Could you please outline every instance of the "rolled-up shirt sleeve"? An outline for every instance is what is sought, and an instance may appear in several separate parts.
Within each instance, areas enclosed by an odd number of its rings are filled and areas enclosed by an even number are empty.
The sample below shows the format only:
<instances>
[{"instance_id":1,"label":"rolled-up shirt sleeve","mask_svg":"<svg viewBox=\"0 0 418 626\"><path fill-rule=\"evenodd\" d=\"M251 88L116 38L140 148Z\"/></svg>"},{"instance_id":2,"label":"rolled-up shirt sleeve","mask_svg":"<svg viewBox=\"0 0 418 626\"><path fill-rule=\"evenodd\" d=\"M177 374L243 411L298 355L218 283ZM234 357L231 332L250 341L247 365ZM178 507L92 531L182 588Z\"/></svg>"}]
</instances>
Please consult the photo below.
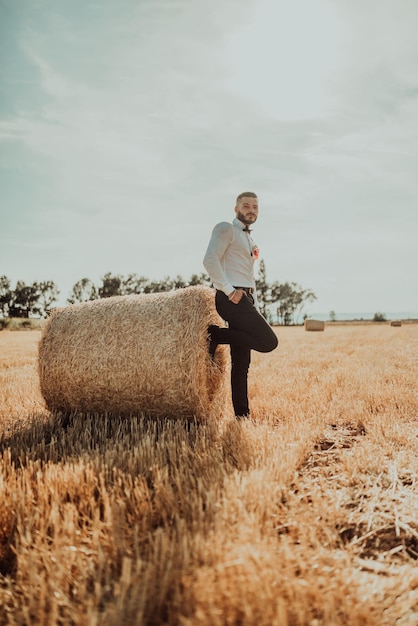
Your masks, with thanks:
<instances>
[{"instance_id":1,"label":"rolled-up shirt sleeve","mask_svg":"<svg viewBox=\"0 0 418 626\"><path fill-rule=\"evenodd\" d=\"M223 291L227 296L233 292L234 287L228 279L225 273L223 260L226 250L233 240L234 235L232 223L223 222L216 225L213 230L206 253L203 260L203 264L216 289Z\"/></svg>"}]
</instances>

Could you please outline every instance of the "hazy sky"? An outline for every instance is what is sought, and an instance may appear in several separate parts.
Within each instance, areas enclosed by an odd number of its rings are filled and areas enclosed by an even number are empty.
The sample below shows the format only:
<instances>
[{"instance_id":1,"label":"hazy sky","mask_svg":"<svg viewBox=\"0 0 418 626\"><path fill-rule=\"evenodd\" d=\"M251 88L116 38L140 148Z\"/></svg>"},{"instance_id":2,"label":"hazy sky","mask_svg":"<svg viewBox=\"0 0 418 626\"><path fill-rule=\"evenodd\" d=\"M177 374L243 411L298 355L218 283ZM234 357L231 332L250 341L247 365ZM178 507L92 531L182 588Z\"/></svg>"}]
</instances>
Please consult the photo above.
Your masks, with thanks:
<instances>
[{"instance_id":1,"label":"hazy sky","mask_svg":"<svg viewBox=\"0 0 418 626\"><path fill-rule=\"evenodd\" d=\"M186 278L203 271L202 260L214 224L232 218L236 194L249 189L259 194L260 214L253 234L266 264L268 280L294 281L314 291L319 299L308 311L418 311L418 37L418 2L411 0L25 0L0 0L0 211L0 273L14 281L55 280L64 303L74 283L85 276L98 283L105 272L142 275L154 280L179 274Z\"/></svg>"}]
</instances>

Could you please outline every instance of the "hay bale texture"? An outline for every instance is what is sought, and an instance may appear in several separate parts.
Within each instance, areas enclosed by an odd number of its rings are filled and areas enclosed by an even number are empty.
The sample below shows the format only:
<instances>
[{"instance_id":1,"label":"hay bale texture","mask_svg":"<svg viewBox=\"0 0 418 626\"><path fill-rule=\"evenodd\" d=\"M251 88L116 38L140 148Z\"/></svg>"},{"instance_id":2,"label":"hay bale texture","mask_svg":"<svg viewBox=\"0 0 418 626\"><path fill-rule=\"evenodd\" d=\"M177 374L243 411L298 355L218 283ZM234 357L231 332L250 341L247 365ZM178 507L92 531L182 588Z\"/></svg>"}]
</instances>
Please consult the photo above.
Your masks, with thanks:
<instances>
[{"instance_id":1,"label":"hay bale texture","mask_svg":"<svg viewBox=\"0 0 418 626\"><path fill-rule=\"evenodd\" d=\"M210 418L222 411L225 395L226 349L219 345L213 362L208 353L208 324L223 324L215 309L213 289L197 286L164 293L112 297L78 304L55 310L46 324L39 345L39 370L41 391L49 409L66 412L161 415L202 419Z\"/></svg>"},{"instance_id":2,"label":"hay bale texture","mask_svg":"<svg viewBox=\"0 0 418 626\"><path fill-rule=\"evenodd\" d=\"M390 325L391 326L396 327L400 327L402 325L401 320L391 320Z\"/></svg>"},{"instance_id":3,"label":"hay bale texture","mask_svg":"<svg viewBox=\"0 0 418 626\"><path fill-rule=\"evenodd\" d=\"M306 331L324 331L325 329L325 325L324 321L309 319L305 319L304 323L304 327Z\"/></svg>"}]
</instances>

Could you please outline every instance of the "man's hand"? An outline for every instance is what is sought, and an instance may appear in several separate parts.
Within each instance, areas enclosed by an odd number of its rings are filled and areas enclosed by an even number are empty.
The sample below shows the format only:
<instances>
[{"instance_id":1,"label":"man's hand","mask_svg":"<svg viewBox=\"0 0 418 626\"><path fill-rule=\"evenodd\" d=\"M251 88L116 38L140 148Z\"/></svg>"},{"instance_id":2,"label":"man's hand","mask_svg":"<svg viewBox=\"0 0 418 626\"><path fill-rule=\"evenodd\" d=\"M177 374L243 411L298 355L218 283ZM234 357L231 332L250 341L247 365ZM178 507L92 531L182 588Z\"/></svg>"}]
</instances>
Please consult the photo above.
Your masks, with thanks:
<instances>
[{"instance_id":1,"label":"man's hand","mask_svg":"<svg viewBox=\"0 0 418 626\"><path fill-rule=\"evenodd\" d=\"M238 304L243 296L245 295L245 292L244 291L239 289L235 289L232 295L228 296L228 299L234 304Z\"/></svg>"}]
</instances>

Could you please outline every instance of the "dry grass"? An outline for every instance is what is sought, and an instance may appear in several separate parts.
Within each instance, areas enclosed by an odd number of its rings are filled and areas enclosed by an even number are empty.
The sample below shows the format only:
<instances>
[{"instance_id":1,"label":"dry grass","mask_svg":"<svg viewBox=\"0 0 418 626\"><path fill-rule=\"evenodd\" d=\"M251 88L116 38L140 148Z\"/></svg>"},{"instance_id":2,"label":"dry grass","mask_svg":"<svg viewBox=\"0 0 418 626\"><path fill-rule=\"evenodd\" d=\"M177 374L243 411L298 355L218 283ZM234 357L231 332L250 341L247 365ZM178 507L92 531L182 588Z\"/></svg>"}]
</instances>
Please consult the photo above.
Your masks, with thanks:
<instances>
[{"instance_id":1,"label":"dry grass","mask_svg":"<svg viewBox=\"0 0 418 626\"><path fill-rule=\"evenodd\" d=\"M411 626L418 623L418 525L416 518L418 499L418 400L416 384L418 344L418 324L398 327L368 325L327 327L326 333L307 333L301 328L278 328L279 349L267 355L254 354L249 386L255 422L236 424L230 408L220 420L203 424L137 415L123 418L73 414L66 418L46 411L39 390L35 361L39 332L0 333L0 417L2 430L0 476L0 624L28 624L214 626L358 626Z\"/></svg>"}]
</instances>

